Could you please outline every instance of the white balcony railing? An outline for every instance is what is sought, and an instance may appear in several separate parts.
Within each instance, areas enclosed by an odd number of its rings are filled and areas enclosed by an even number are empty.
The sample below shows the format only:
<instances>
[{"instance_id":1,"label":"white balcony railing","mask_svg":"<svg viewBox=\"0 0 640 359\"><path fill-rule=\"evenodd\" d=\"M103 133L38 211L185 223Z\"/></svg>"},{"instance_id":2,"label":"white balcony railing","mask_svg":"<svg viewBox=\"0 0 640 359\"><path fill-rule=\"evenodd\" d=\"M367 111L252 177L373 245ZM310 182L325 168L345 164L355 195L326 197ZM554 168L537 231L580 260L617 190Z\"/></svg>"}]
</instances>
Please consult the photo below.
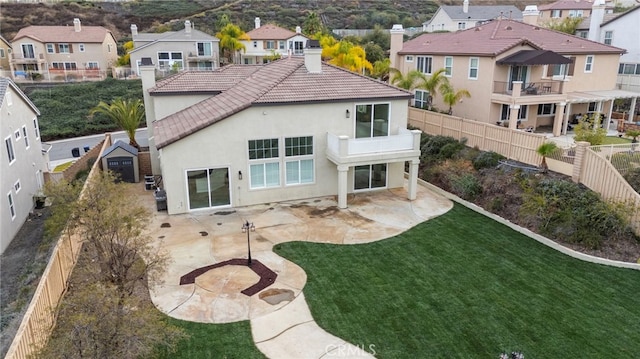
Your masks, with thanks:
<instances>
[{"instance_id":1,"label":"white balcony railing","mask_svg":"<svg viewBox=\"0 0 640 359\"><path fill-rule=\"evenodd\" d=\"M419 152L419 135L405 129L401 129L399 134L395 135L367 138L350 138L347 136L340 136L329 133L327 135L327 152L331 157L345 159L352 157L380 154L404 153L415 150Z\"/></svg>"}]
</instances>

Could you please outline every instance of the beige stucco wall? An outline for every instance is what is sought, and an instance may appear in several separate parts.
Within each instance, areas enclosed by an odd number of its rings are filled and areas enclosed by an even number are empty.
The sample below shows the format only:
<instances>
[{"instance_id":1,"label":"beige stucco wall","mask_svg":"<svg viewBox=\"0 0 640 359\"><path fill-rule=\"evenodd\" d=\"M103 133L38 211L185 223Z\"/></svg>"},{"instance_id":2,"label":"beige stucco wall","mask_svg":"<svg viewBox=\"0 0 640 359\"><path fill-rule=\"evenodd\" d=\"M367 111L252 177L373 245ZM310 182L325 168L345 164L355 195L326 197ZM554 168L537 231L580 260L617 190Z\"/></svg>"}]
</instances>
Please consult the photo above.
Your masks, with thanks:
<instances>
[{"instance_id":1,"label":"beige stucco wall","mask_svg":"<svg viewBox=\"0 0 640 359\"><path fill-rule=\"evenodd\" d=\"M351 114L355 114L355 103L351 102L337 103L279 106L256 106L252 107L191 135L160 150L163 184L167 192L168 210L170 214L188 212L188 203L186 179L186 171L194 169L228 167L230 176L231 200L232 206L243 206L255 204L308 198L331 195L336 195L338 190L338 178L337 167L326 158L327 132L353 137L355 124L354 116L346 118L345 113L348 108ZM250 176L248 157L248 140L255 139L280 138L280 154L283 159L283 138L295 136L314 136L314 160L315 180L314 184L289 186L284 185L284 164L280 161L281 187L253 190L249 188ZM390 134L397 134L400 128L406 128L407 116L407 100L396 100L391 102L391 121ZM402 187L404 163L389 164L387 171L388 188ZM353 171L350 170L348 188L353 188ZM238 179L238 171L243 172L243 180Z\"/></svg>"},{"instance_id":2,"label":"beige stucco wall","mask_svg":"<svg viewBox=\"0 0 640 359\"><path fill-rule=\"evenodd\" d=\"M40 139L36 137L33 120L37 115L10 85L7 90L11 97L12 105L8 105L8 101L6 97L0 109L0 137L3 149L0 158L0 204L0 253L2 253L9 244L28 216L34 205L33 196L38 190L43 181L42 172L46 169ZM9 164L5 141L6 137L11 139L15 155L15 160ZM8 196L11 192L14 202L14 206L16 213L15 218L11 218L9 211ZM24 125L26 128L29 147L26 146L22 129ZM20 131L20 138L16 140L15 131ZM18 191L14 186L19 180L20 186Z\"/></svg>"},{"instance_id":3,"label":"beige stucco wall","mask_svg":"<svg viewBox=\"0 0 640 359\"><path fill-rule=\"evenodd\" d=\"M173 95L171 96L150 96L154 104L155 114L155 120L161 119L211 97L211 95Z\"/></svg>"},{"instance_id":4,"label":"beige stucco wall","mask_svg":"<svg viewBox=\"0 0 640 359\"><path fill-rule=\"evenodd\" d=\"M3 49L4 54L0 54L0 70L3 71L9 71L10 67L10 45L1 39L0 40L0 48Z\"/></svg>"},{"instance_id":5,"label":"beige stucco wall","mask_svg":"<svg viewBox=\"0 0 640 359\"><path fill-rule=\"evenodd\" d=\"M138 63L142 58L147 57L151 58L154 65L158 68L159 61L158 54L160 52L179 52L182 54L182 58L184 69L188 69L191 57L197 57L198 51L197 44L201 42L209 42L212 46L212 57L210 58L213 68L218 68L219 41L215 41L218 39L189 39L191 40L177 41L160 41L142 48L143 45L141 45L136 42L136 50L130 54L130 63L133 70L139 73Z\"/></svg>"}]
</instances>

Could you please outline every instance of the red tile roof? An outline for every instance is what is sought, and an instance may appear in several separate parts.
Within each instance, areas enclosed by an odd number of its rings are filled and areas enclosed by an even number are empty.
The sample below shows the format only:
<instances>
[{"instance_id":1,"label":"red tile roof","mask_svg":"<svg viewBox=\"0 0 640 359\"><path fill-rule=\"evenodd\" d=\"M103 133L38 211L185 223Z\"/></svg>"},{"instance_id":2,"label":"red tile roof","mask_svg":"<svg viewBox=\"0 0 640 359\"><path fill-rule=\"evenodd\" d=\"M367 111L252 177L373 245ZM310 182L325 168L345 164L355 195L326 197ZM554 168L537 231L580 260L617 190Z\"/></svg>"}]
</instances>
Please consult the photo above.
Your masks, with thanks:
<instances>
[{"instance_id":1,"label":"red tile roof","mask_svg":"<svg viewBox=\"0 0 640 359\"><path fill-rule=\"evenodd\" d=\"M267 24L259 27L248 32L247 33L251 40L285 40L297 35L295 32L288 30L272 24Z\"/></svg>"},{"instance_id":2,"label":"red tile roof","mask_svg":"<svg viewBox=\"0 0 640 359\"><path fill-rule=\"evenodd\" d=\"M267 104L285 104L348 101L380 99L410 99L412 94L388 84L326 64L322 64L322 73L309 73L306 69L303 57L289 57L266 65L250 66L251 70L245 69L246 65L230 65L228 70L214 71L207 75L200 72L171 77L149 91L152 95L161 94L161 90L170 86L174 89L180 89L183 94L203 92L205 80L193 91L187 82L196 75L207 76L211 89L221 89L229 84L229 78L238 75L237 82L220 93L198 103L155 122L154 133L157 147L162 148L187 136L254 105ZM178 82L169 86L172 81ZM244 78L240 79L241 73Z\"/></svg>"},{"instance_id":3,"label":"red tile roof","mask_svg":"<svg viewBox=\"0 0 640 359\"><path fill-rule=\"evenodd\" d=\"M168 95L188 92L189 93L205 93L216 94L228 89L261 68L261 65L246 65L244 66L227 66L210 71L184 71L170 77L164 79L157 82L155 87L151 88L149 92L155 95Z\"/></svg>"},{"instance_id":4,"label":"red tile roof","mask_svg":"<svg viewBox=\"0 0 640 359\"><path fill-rule=\"evenodd\" d=\"M109 30L101 26L81 26L81 31L76 32L73 25L68 26L30 26L20 29L12 41L15 41L23 37L27 37L32 38L42 43L53 43L57 42L74 43L102 43L108 34L113 36Z\"/></svg>"},{"instance_id":5,"label":"red tile roof","mask_svg":"<svg viewBox=\"0 0 640 359\"><path fill-rule=\"evenodd\" d=\"M470 29L449 33L427 33L404 43L399 55L411 54L416 55L429 54L480 56L495 56L518 45L525 43L530 45L537 49L553 51L560 54L613 53L624 53L626 50L549 29L512 20L498 19Z\"/></svg>"},{"instance_id":6,"label":"red tile roof","mask_svg":"<svg viewBox=\"0 0 640 359\"><path fill-rule=\"evenodd\" d=\"M560 0L553 3L538 6L538 10L542 11L549 10L588 10L592 9L594 1L592 0Z\"/></svg>"}]
</instances>

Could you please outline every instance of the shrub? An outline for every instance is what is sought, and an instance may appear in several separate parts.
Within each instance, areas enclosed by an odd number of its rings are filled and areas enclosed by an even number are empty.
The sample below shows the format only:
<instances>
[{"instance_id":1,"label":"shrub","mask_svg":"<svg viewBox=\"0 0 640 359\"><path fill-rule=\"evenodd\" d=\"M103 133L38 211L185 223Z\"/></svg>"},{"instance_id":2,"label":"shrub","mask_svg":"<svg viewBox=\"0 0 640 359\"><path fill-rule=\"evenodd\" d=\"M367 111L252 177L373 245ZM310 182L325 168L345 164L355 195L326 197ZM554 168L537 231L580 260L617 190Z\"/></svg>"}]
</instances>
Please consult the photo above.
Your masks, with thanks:
<instances>
[{"instance_id":1,"label":"shrub","mask_svg":"<svg viewBox=\"0 0 640 359\"><path fill-rule=\"evenodd\" d=\"M479 181L474 175L470 174L465 174L461 176L454 176L451 179L451 187L454 193L464 199L468 200L472 200L482 193L482 186Z\"/></svg>"},{"instance_id":2,"label":"shrub","mask_svg":"<svg viewBox=\"0 0 640 359\"><path fill-rule=\"evenodd\" d=\"M484 168L494 167L497 166L500 160L505 159L502 155L492 151L487 152L480 152L478 156L473 159L472 164L473 162L473 167L477 170Z\"/></svg>"},{"instance_id":3,"label":"shrub","mask_svg":"<svg viewBox=\"0 0 640 359\"><path fill-rule=\"evenodd\" d=\"M466 140L460 141L455 140L453 137L439 136L434 136L426 140L425 144L421 147L423 160L444 160L456 157L465 147Z\"/></svg>"},{"instance_id":4,"label":"shrub","mask_svg":"<svg viewBox=\"0 0 640 359\"><path fill-rule=\"evenodd\" d=\"M600 126L601 122L600 118L591 117L579 121L579 123L574 127L575 135L574 139L576 142L580 141L584 141L588 142L592 145L599 145L603 143L608 131Z\"/></svg>"},{"instance_id":5,"label":"shrub","mask_svg":"<svg viewBox=\"0 0 640 359\"><path fill-rule=\"evenodd\" d=\"M640 193L640 168L635 168L630 170L626 173L624 177L627 181L633 188L636 192Z\"/></svg>"}]
</instances>

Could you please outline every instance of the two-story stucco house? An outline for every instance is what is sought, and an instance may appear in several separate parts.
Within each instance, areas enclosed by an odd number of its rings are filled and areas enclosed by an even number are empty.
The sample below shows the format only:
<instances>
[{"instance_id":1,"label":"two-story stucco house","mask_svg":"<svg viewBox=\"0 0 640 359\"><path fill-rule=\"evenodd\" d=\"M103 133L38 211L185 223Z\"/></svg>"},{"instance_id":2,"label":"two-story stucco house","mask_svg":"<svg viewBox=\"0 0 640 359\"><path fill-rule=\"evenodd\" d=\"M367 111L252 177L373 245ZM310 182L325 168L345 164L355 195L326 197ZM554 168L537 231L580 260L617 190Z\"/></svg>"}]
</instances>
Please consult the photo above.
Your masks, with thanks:
<instances>
[{"instance_id":1,"label":"two-story stucco house","mask_svg":"<svg viewBox=\"0 0 640 359\"><path fill-rule=\"evenodd\" d=\"M539 23L543 24L562 20L569 17L587 17L591 16L591 10L595 0L559 0L550 4L538 5L539 15ZM613 11L613 2L607 2L606 8L608 13Z\"/></svg>"},{"instance_id":2,"label":"two-story stucco house","mask_svg":"<svg viewBox=\"0 0 640 359\"><path fill-rule=\"evenodd\" d=\"M9 61L11 53L11 44L0 34L0 76L11 77L10 66L10 61Z\"/></svg>"},{"instance_id":3,"label":"two-story stucco house","mask_svg":"<svg viewBox=\"0 0 640 359\"><path fill-rule=\"evenodd\" d=\"M418 70L428 75L439 69L445 69L445 75L456 90L465 89L470 92L472 98L465 98L453 107L454 114L466 118L515 128L519 125L524 128L546 126L557 136L564 132L576 115L596 112L610 116L614 100L618 98L635 98L639 94L616 90L616 78L620 56L625 50L552 30L511 20L495 20L477 27L453 33L427 33L402 44L402 30L400 24L391 30L391 64L405 73L411 70ZM414 105L422 108L430 98L425 91L417 90ZM448 109L436 92L433 105L441 109Z\"/></svg>"},{"instance_id":4,"label":"two-story stucco house","mask_svg":"<svg viewBox=\"0 0 640 359\"><path fill-rule=\"evenodd\" d=\"M622 13L606 13L604 1L598 0L594 2L590 17L584 19L576 31L576 35L595 41L625 49L626 53L621 56L618 71L618 87L622 89L640 92L640 25L640 6L636 6Z\"/></svg>"},{"instance_id":5,"label":"two-story stucco house","mask_svg":"<svg viewBox=\"0 0 640 359\"><path fill-rule=\"evenodd\" d=\"M23 92L8 78L1 77L0 82L0 135L3 142L0 160L0 187L2 198L0 209L0 254L5 250L23 224L34 207L34 195L43 187L43 173L46 169L46 159L43 153L38 124L39 111Z\"/></svg>"},{"instance_id":6,"label":"two-story stucco house","mask_svg":"<svg viewBox=\"0 0 640 359\"><path fill-rule=\"evenodd\" d=\"M100 79L104 79L109 71L116 63L118 58L116 41L110 30L100 26L82 26L79 18L73 20L73 26L29 26L20 30L12 41L11 68L14 80L18 81L23 80L35 74L45 81L66 81Z\"/></svg>"},{"instance_id":7,"label":"two-story stucco house","mask_svg":"<svg viewBox=\"0 0 640 359\"><path fill-rule=\"evenodd\" d=\"M304 57L291 56L263 65L229 65L204 74L186 71L155 83L153 65L142 66L142 76L154 174L162 174L162 185L167 192L168 210L170 214L215 208L233 207L325 196L337 196L339 208L347 208L347 194L403 186L405 161L410 163L408 198L415 199L420 150L419 145L420 132L406 130L410 93L384 83L321 62L321 47L311 39L312 48L306 48Z\"/></svg>"},{"instance_id":8,"label":"two-story stucco house","mask_svg":"<svg viewBox=\"0 0 640 359\"><path fill-rule=\"evenodd\" d=\"M470 28L499 17L512 19L521 21L523 17L522 12L516 7L512 5L470 5L469 0L464 0L462 5L442 5L429 20L423 23L422 30L426 32L443 31L453 32Z\"/></svg>"},{"instance_id":9,"label":"two-story stucco house","mask_svg":"<svg viewBox=\"0 0 640 359\"><path fill-rule=\"evenodd\" d=\"M241 41L245 47L245 51L241 52L241 64L259 64L266 63L275 57L300 56L304 55L304 48L308 38L301 33L301 29L298 25L295 32L280 27L272 24L261 25L261 18L255 18L255 28L247 33L250 40L245 40Z\"/></svg>"},{"instance_id":10,"label":"two-story stucco house","mask_svg":"<svg viewBox=\"0 0 640 359\"><path fill-rule=\"evenodd\" d=\"M191 21L185 20L183 29L179 31L172 31L161 33L144 33L138 32L137 25L131 24L131 30L134 47L130 52L130 61L133 71L140 76L139 66L142 58L151 58L159 71L165 72L187 70L212 70L219 67L219 39L196 29Z\"/></svg>"}]
</instances>

